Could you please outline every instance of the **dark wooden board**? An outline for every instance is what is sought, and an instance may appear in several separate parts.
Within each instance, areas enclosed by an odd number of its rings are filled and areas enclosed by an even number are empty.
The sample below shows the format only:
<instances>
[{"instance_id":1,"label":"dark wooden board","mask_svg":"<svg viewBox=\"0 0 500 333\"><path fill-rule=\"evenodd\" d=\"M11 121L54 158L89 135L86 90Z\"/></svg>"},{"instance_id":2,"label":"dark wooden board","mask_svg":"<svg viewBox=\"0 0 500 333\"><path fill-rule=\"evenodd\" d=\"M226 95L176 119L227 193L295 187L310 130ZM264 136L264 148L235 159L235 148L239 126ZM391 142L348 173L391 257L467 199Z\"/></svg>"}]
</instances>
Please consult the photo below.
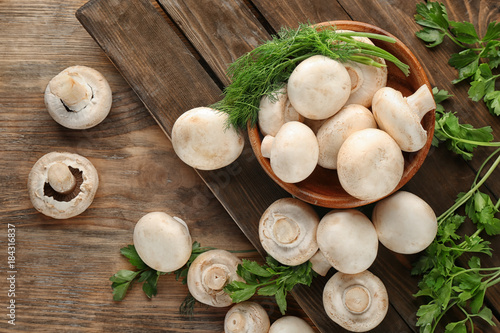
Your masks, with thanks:
<instances>
[{"instance_id":1,"label":"dark wooden board","mask_svg":"<svg viewBox=\"0 0 500 333\"><path fill-rule=\"evenodd\" d=\"M130 84L163 130L169 135L173 122L183 112L193 107L207 105L220 98L220 85L229 83L223 71L235 58L254 47L260 40L270 38L265 28L276 31L282 26L296 26L298 22L314 22L350 18L375 24L396 35L416 51L424 65L436 57L407 31L416 31L417 27L409 18L413 15L415 3L381 3L363 8L360 1L349 4L324 1L293 2L254 1L251 8L263 17L256 18L243 2L229 1L221 8L214 8L213 3L208 1L158 1L166 13L160 13L147 1L105 1L92 0L77 12L78 18ZM263 210L276 199L288 196L263 173L247 144L241 157L234 164L219 170L199 173L202 178L255 247L264 255L258 240L257 223ZM464 179L472 179L475 165L452 157L444 150L431 151L430 159L406 188L426 199L438 212L449 206L456 194L456 189ZM410 265L407 258L402 259L387 251L381 251L379 259L372 268L385 282L390 292L392 307L385 321L393 323L393 331L415 330L415 311L419 302L410 296L416 291L416 280L409 278ZM311 288L296 288L292 294L321 331L328 332L340 329L327 318L321 305L321 294L326 278L318 278ZM456 172L458 182L452 186L445 186L437 193L425 187L423 183L438 183L443 178L433 167L445 162L451 164ZM194 56L189 56L189 51L166 21L165 17L172 19L203 60L200 64ZM433 85L441 84L445 87L451 76L450 71L442 69L447 75L435 74ZM400 261L404 263L395 271L388 271L384 267ZM482 116L475 119L477 124L489 123L490 117ZM494 289L492 303L496 303L498 290ZM393 7L398 15L387 14L387 10ZM387 324L379 330L387 333ZM436 70L429 62L428 69ZM498 259L489 263L498 265ZM498 182L491 185L494 191ZM258 19L266 21L263 26Z\"/></svg>"}]
</instances>

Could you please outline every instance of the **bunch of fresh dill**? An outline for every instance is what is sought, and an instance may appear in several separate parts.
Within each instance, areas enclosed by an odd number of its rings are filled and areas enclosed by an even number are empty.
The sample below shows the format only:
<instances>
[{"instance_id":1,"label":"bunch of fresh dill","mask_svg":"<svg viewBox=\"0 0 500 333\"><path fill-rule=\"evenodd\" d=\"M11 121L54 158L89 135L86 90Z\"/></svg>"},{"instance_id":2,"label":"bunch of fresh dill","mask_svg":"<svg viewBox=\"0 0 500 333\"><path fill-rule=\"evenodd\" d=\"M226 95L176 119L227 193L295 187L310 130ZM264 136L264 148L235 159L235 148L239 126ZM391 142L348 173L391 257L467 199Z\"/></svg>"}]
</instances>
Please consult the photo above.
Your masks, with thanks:
<instances>
[{"instance_id":1,"label":"bunch of fresh dill","mask_svg":"<svg viewBox=\"0 0 500 333\"><path fill-rule=\"evenodd\" d=\"M229 114L229 123L237 128L245 128L249 120L254 126L257 121L260 100L264 96L268 96L272 99L276 97L273 93L284 85L295 68L301 61L315 55L322 55L341 62L350 61L380 67L386 66L374 59L381 58L392 62L408 76L409 67L390 53L376 46L351 38L355 36L371 38L393 43L394 39L380 34L346 31L338 31L330 27L318 28L311 25L302 24L296 29L284 28L270 40L252 50L239 58L229 66L227 73L232 83L225 88L223 99L211 106L215 109Z\"/></svg>"}]
</instances>

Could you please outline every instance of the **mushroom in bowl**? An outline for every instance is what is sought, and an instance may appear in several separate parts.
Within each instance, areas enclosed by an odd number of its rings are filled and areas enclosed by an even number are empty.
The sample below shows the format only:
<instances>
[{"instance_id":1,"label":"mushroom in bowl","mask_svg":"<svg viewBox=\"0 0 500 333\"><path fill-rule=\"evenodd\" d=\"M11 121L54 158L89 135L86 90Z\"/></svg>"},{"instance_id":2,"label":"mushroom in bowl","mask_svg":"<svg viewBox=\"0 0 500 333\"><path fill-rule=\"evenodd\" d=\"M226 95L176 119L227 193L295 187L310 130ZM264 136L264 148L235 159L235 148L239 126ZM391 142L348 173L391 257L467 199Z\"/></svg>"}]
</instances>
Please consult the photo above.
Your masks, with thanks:
<instances>
[{"instance_id":1,"label":"mushroom in bowl","mask_svg":"<svg viewBox=\"0 0 500 333\"><path fill-rule=\"evenodd\" d=\"M416 151L400 153L403 158L403 170L399 178L389 191L376 196L362 197L355 197L344 188L340 181L337 170L327 168L317 165L312 173L306 178L298 182L288 182L282 179L276 174L271 165L271 161L265 156L265 152L273 149L262 145L264 136L257 125L250 121L246 124L251 146L258 161L270 178L293 196L306 202L316 205L329 208L352 208L362 206L377 201L401 188L413 177L423 163L430 148L434 131L434 124L435 114L433 108L423 116L420 123L425 132L425 138L423 146ZM388 52L409 66L409 73L408 77L395 63L385 60L387 72L386 86L398 90L404 98L411 95L424 86L430 92L430 86L427 76L419 62L410 50L399 40L389 33L375 26L365 23L350 21L333 21L321 23L314 26L319 30L329 29L346 30L361 32L374 33L392 38L393 43L384 40L370 39L375 45ZM316 122L313 120L305 119L305 123ZM290 95L290 85L287 91ZM293 98L290 99L293 107Z\"/></svg>"}]
</instances>

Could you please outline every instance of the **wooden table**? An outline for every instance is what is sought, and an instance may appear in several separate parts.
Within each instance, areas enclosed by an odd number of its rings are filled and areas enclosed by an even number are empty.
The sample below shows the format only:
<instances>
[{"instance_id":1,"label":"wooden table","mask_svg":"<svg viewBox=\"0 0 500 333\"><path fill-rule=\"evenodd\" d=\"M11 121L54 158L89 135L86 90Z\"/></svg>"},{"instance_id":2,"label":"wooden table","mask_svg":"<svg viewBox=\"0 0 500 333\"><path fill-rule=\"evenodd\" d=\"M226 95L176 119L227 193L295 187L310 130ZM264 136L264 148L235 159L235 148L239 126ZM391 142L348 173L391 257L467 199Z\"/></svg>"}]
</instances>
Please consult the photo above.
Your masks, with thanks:
<instances>
[{"instance_id":1,"label":"wooden table","mask_svg":"<svg viewBox=\"0 0 500 333\"><path fill-rule=\"evenodd\" d=\"M87 1L33 0L23 1L5 0L0 2L0 181L2 186L0 212L2 227L0 275L1 285L0 302L5 312L0 328L24 331L119 331L220 332L227 309L196 305L194 317L181 316L177 310L188 290L169 274L161 278L157 297L149 301L136 284L122 303L112 301L109 277L118 270L132 267L119 253L120 248L132 243L132 231L137 220L150 211L163 211L187 220L193 238L203 245L232 250L261 250L253 237L256 227L240 229L234 220L256 218L266 201L259 198L236 207L220 200L225 198L218 189L237 191L232 185L236 177L252 179L254 174L245 174L245 169L226 169L220 173L197 172L183 163L175 156L168 136L174 115L193 107L211 104L228 81L224 74L227 64L283 26L297 27L298 23L350 19L374 24L394 34L413 50L428 73L431 84L456 95L446 107L457 112L461 121L477 127L489 125L494 129L496 141L500 140L500 119L489 114L484 105L467 100L467 85L451 85L456 72L446 64L449 55L458 49L448 42L434 50L427 49L413 34L420 28L414 23L415 1L319 0L297 1L195 1L93 0L74 15ZM55 220L40 214L31 205L26 188L27 175L38 158L51 151L70 151L88 157L97 168L101 180L95 200L89 209L79 216L66 220ZM43 92L48 81L65 67L79 64L96 68L107 78L113 91L113 105L110 115L98 127L81 131L68 130L55 123L44 108ZM425 164L405 188L427 200L438 214L452 204L458 192L467 190L489 150L480 149L472 161L466 162L441 147L431 149ZM414 257L395 255L381 246L377 260L371 270L386 283L391 303L388 315L376 332L417 332L415 314L420 302L411 296L417 289L418 279L408 274ZM451 19L471 21L483 34L489 21L500 20L500 8L495 0L453 1L445 1ZM289 314L300 316L323 332L343 332L340 327L309 315L318 304L308 304L306 288L294 292L296 299L289 297ZM9 296L7 242L8 225L15 225L15 296ZM155 31L139 41L121 36L120 43L114 44L122 26L138 32ZM499 321L500 289L497 285L488 292L487 301ZM141 66L160 68L173 76L140 78ZM256 299L265 307L273 321L281 316L271 298L260 297ZM500 174L498 170L487 184L487 188L497 199L500 194ZM492 239L495 255L484 264L499 267L500 240ZM194 89L172 81L178 77L200 77ZM127 62L127 52L150 55L139 64ZM7 323L8 304L15 299L15 327ZM170 82L172 91L152 91L157 79ZM162 61L167 53L184 66L197 63L194 67L174 67ZM491 332L499 331L478 320L477 331ZM238 256L261 261L259 252L248 252ZM154 104L157 99L167 93L168 105ZM120 48L132 44L145 47L130 50ZM242 158L252 160L248 145ZM264 197L285 195L278 190ZM317 293L324 280L312 289Z\"/></svg>"}]
</instances>

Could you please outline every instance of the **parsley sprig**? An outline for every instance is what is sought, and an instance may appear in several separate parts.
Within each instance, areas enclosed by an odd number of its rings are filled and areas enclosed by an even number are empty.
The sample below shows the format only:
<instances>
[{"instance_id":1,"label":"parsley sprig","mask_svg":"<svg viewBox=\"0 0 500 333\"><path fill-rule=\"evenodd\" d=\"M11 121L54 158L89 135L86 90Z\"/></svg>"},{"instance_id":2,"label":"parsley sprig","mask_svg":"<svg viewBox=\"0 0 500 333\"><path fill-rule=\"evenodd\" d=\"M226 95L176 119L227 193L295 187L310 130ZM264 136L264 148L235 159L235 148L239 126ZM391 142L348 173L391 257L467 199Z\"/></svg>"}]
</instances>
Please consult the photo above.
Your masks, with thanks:
<instances>
[{"instance_id":1,"label":"parsley sprig","mask_svg":"<svg viewBox=\"0 0 500 333\"><path fill-rule=\"evenodd\" d=\"M435 332L437 326L441 319L451 308L456 307L461 310L464 315L464 319L446 324L446 332L466 332L468 322L473 333L474 327L473 320L479 317L494 326L493 315L490 309L484 306L484 297L488 288L500 282L500 267L493 267L489 268L481 267L480 259L474 254L483 254L491 256L490 242L483 239L480 235L484 231L489 235L500 235L500 220L494 216L499 211L500 199L495 205L490 196L479 191L480 188L500 163L500 149L497 149L483 162L469 191L458 195L456 202L446 211L438 217L438 231L435 240L425 251L423 255L415 264L411 274L422 275L416 297L426 297L429 301L421 306L417 312L418 319L417 324L421 332L428 333ZM470 236L461 236L457 233L459 228L465 221L468 216L478 229ZM468 261L465 267L460 266L459 261L464 254L474 255ZM479 177L486 165L495 159L484 175ZM457 210L464 205L466 216L458 214Z\"/></svg>"},{"instance_id":2,"label":"parsley sprig","mask_svg":"<svg viewBox=\"0 0 500 333\"><path fill-rule=\"evenodd\" d=\"M452 54L448 62L452 66L458 70L458 77L451 82L455 84L467 79L470 81L469 96L473 101L483 100L491 113L500 117L500 91L495 89L495 82L500 75L494 75L491 71L500 65L500 23L490 22L483 38L479 37L473 24L469 22L457 22L449 19L446 8L442 3L430 1L416 4L416 10L415 21L424 28L416 33L416 36L425 42L428 47L432 48L442 43L446 36L463 50L458 53Z\"/></svg>"},{"instance_id":3,"label":"parsley sprig","mask_svg":"<svg viewBox=\"0 0 500 333\"><path fill-rule=\"evenodd\" d=\"M237 128L245 128L249 120L254 125L257 121L260 100L264 95L276 100L273 93L284 85L295 68L301 61L315 55L323 55L339 61L352 61L378 67L386 66L374 60L375 56L392 62L408 76L409 66L405 64L388 52L376 46L358 41L351 37L358 36L394 43L394 38L372 33L352 32L338 32L331 28L317 29L310 25L302 24L297 29L283 28L270 40L262 44L239 58L228 67L227 74L232 82L224 90L223 99L211 106L215 109L229 114L229 123Z\"/></svg>"},{"instance_id":4,"label":"parsley sprig","mask_svg":"<svg viewBox=\"0 0 500 333\"><path fill-rule=\"evenodd\" d=\"M474 149L479 146L488 147L500 147L500 142L491 142L494 138L492 134L492 128L488 126L476 128L469 124L462 124L454 112L446 111L441 103L452 96L446 91L434 87L433 92L437 107L436 108L435 130L433 140L433 145L437 147L440 142L444 142L449 150L461 156L466 160L472 160Z\"/></svg>"},{"instance_id":5,"label":"parsley sprig","mask_svg":"<svg viewBox=\"0 0 500 333\"><path fill-rule=\"evenodd\" d=\"M272 257L267 257L265 264L261 265L254 261L243 259L243 263L237 266L237 274L243 278L246 282L234 281L226 286L224 290L231 296L233 303L238 303L247 300L256 294L263 296L275 296L276 302L282 314L285 314L287 307L286 297L288 292L292 290L295 285L300 284L310 286L316 274L312 269L312 265L309 261L303 264L296 266L286 266L281 264Z\"/></svg>"},{"instance_id":6,"label":"parsley sprig","mask_svg":"<svg viewBox=\"0 0 500 333\"><path fill-rule=\"evenodd\" d=\"M120 253L124 256L129 259L129 261L136 269L135 271L123 269L114 274L109 280L112 282L113 300L118 301L123 300L127 292L131 287L135 281L143 283L142 288L147 297L151 298L157 295L157 284L160 276L166 274L166 273L155 270L144 263L138 254L134 245L129 245L120 249ZM212 249L211 247L201 247L199 243L195 241L192 246L192 253L187 263L182 267L174 272L176 280L181 280L182 284L186 284L187 283L186 279L188 270L192 262L202 253ZM193 304L186 298L185 302L188 304ZM188 308L184 312L189 313L190 309ZM181 306L181 310L184 304L184 302Z\"/></svg>"}]
</instances>

